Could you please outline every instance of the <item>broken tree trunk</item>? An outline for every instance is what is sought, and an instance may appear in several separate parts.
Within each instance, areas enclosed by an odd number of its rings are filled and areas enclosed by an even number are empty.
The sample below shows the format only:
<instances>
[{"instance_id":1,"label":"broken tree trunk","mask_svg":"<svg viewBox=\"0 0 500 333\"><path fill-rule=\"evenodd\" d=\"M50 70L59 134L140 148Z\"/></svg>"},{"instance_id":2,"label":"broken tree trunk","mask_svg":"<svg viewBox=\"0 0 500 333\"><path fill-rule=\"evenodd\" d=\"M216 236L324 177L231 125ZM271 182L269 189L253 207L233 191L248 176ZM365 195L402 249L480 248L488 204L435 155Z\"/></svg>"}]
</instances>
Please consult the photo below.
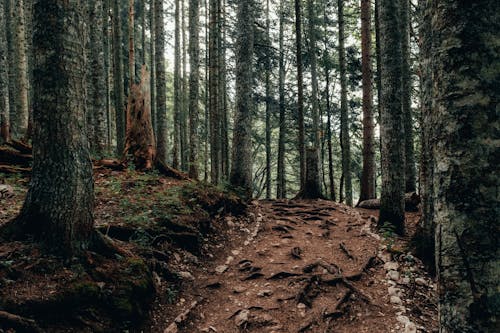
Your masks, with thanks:
<instances>
[{"instance_id":1,"label":"broken tree trunk","mask_svg":"<svg viewBox=\"0 0 500 333\"><path fill-rule=\"evenodd\" d=\"M134 164L136 169L141 170L149 170L153 168L156 154L156 147L151 118L150 95L150 77L144 65L141 70L141 80L140 84L133 84L131 88L131 92L129 96L127 108L127 120L126 143L124 153L124 159L127 163L131 160Z\"/></svg>"},{"instance_id":2,"label":"broken tree trunk","mask_svg":"<svg viewBox=\"0 0 500 333\"><path fill-rule=\"evenodd\" d=\"M321 189L319 167L319 153L317 148L312 147L307 149L306 154L306 174L305 181L302 188L298 194L297 193L296 199L322 199L324 198L322 194Z\"/></svg>"},{"instance_id":3,"label":"broken tree trunk","mask_svg":"<svg viewBox=\"0 0 500 333\"><path fill-rule=\"evenodd\" d=\"M413 212L418 211L421 200L420 196L417 193L414 192L405 194L405 210ZM379 209L380 207L380 199L372 199L370 200L366 200L359 203L357 207L359 208L372 209Z\"/></svg>"}]
</instances>

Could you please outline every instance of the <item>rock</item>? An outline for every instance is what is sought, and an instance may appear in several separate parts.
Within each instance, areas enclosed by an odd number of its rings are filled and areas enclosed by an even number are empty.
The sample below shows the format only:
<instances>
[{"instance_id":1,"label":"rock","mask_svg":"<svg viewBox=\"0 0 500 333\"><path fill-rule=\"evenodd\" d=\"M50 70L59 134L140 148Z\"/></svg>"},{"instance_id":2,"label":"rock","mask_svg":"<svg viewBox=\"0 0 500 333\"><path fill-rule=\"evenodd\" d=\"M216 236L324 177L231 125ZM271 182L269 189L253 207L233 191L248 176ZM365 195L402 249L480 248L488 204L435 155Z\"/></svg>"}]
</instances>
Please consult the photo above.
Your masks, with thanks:
<instances>
[{"instance_id":1,"label":"rock","mask_svg":"<svg viewBox=\"0 0 500 333\"><path fill-rule=\"evenodd\" d=\"M234 261L234 257L232 256L228 256L226 260L225 264L228 265Z\"/></svg>"},{"instance_id":2,"label":"rock","mask_svg":"<svg viewBox=\"0 0 500 333\"><path fill-rule=\"evenodd\" d=\"M173 323L171 324L165 329L163 333L178 333L178 327L176 323Z\"/></svg>"},{"instance_id":3,"label":"rock","mask_svg":"<svg viewBox=\"0 0 500 333\"><path fill-rule=\"evenodd\" d=\"M183 280L187 280L194 281L195 279L195 278L190 272L184 271L180 271L182 272L178 272L178 274Z\"/></svg>"},{"instance_id":4,"label":"rock","mask_svg":"<svg viewBox=\"0 0 500 333\"><path fill-rule=\"evenodd\" d=\"M404 285L409 285L411 281L409 277L405 277L401 279L400 283Z\"/></svg>"},{"instance_id":5,"label":"rock","mask_svg":"<svg viewBox=\"0 0 500 333\"><path fill-rule=\"evenodd\" d=\"M249 314L250 314L249 310L245 309L245 310L240 311L238 315L236 316L234 321L235 321L236 326L240 327L247 323L249 319Z\"/></svg>"},{"instance_id":6,"label":"rock","mask_svg":"<svg viewBox=\"0 0 500 333\"><path fill-rule=\"evenodd\" d=\"M220 265L215 268L215 272L219 274L221 274L225 272L229 268L228 265Z\"/></svg>"},{"instance_id":7,"label":"rock","mask_svg":"<svg viewBox=\"0 0 500 333\"><path fill-rule=\"evenodd\" d=\"M420 286L428 286L428 282L423 278L419 278L421 277L415 279L415 283Z\"/></svg>"},{"instance_id":8,"label":"rock","mask_svg":"<svg viewBox=\"0 0 500 333\"><path fill-rule=\"evenodd\" d=\"M401 315L397 316L398 323L399 322L404 325L405 325L410 322L409 318L406 316Z\"/></svg>"},{"instance_id":9,"label":"rock","mask_svg":"<svg viewBox=\"0 0 500 333\"><path fill-rule=\"evenodd\" d=\"M238 256L240 253L240 251L238 250L232 250L231 252L234 256Z\"/></svg>"},{"instance_id":10,"label":"rock","mask_svg":"<svg viewBox=\"0 0 500 333\"><path fill-rule=\"evenodd\" d=\"M302 303L299 303L297 306L298 309L302 310L306 308L306 305Z\"/></svg>"},{"instance_id":11,"label":"rock","mask_svg":"<svg viewBox=\"0 0 500 333\"><path fill-rule=\"evenodd\" d=\"M415 324L412 322L409 321L405 324L404 333L415 333L417 332L417 328Z\"/></svg>"},{"instance_id":12,"label":"rock","mask_svg":"<svg viewBox=\"0 0 500 333\"><path fill-rule=\"evenodd\" d=\"M384 268L386 271L390 271L392 270L397 271L399 267L399 264L397 262L389 261L384 264Z\"/></svg>"},{"instance_id":13,"label":"rock","mask_svg":"<svg viewBox=\"0 0 500 333\"><path fill-rule=\"evenodd\" d=\"M401 290L398 288L392 286L388 288L388 292L389 296L396 296L400 297L401 295Z\"/></svg>"},{"instance_id":14,"label":"rock","mask_svg":"<svg viewBox=\"0 0 500 333\"><path fill-rule=\"evenodd\" d=\"M243 292L247 291L247 288L246 288L242 286L237 286L233 288L233 293L239 294L241 293L245 293Z\"/></svg>"},{"instance_id":15,"label":"rock","mask_svg":"<svg viewBox=\"0 0 500 333\"><path fill-rule=\"evenodd\" d=\"M262 297L268 297L272 295L273 293L273 291L271 290L262 290L264 291L260 291L257 295L257 296Z\"/></svg>"},{"instance_id":16,"label":"rock","mask_svg":"<svg viewBox=\"0 0 500 333\"><path fill-rule=\"evenodd\" d=\"M390 299L390 303L400 305L402 305L402 299L401 301L400 297L396 296L391 296Z\"/></svg>"},{"instance_id":17,"label":"rock","mask_svg":"<svg viewBox=\"0 0 500 333\"><path fill-rule=\"evenodd\" d=\"M387 277L392 280L394 281L398 281L400 276L399 272L395 270L391 270L387 273Z\"/></svg>"}]
</instances>

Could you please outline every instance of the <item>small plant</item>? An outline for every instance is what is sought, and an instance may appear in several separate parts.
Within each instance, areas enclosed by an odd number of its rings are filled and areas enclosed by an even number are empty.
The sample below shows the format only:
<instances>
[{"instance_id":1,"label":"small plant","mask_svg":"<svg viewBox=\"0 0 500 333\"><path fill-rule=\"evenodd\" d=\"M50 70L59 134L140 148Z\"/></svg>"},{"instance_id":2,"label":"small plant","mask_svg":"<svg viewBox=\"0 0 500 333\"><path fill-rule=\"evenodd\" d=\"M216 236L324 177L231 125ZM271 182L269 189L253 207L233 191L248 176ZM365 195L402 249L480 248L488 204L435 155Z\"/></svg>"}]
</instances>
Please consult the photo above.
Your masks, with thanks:
<instances>
[{"instance_id":1,"label":"small plant","mask_svg":"<svg viewBox=\"0 0 500 333\"><path fill-rule=\"evenodd\" d=\"M172 304L176 301L178 293L178 291L173 287L168 287L166 291L166 295L167 301L168 304Z\"/></svg>"}]
</instances>

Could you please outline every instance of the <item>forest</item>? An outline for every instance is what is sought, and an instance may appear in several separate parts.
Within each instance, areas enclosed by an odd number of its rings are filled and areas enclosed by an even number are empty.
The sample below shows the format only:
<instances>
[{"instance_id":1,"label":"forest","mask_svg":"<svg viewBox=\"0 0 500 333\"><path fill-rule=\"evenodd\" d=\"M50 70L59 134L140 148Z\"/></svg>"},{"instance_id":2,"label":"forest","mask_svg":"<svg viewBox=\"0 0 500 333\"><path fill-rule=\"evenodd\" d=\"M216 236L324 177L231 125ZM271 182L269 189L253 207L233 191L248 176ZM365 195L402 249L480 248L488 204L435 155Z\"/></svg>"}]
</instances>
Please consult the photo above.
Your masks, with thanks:
<instances>
[{"instance_id":1,"label":"forest","mask_svg":"<svg viewBox=\"0 0 500 333\"><path fill-rule=\"evenodd\" d=\"M395 332L500 333L500 0L0 0L0 333L32 332L271 333Z\"/></svg>"}]
</instances>

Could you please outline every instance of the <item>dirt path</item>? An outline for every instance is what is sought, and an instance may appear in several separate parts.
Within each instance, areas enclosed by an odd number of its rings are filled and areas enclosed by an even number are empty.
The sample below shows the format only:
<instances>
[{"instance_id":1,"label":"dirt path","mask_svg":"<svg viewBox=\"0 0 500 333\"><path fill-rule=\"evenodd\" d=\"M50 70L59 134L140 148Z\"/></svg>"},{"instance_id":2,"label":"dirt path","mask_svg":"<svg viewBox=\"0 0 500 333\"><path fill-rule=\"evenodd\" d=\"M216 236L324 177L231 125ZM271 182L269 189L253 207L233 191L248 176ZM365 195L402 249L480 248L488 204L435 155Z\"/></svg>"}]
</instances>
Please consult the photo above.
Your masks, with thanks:
<instances>
[{"instance_id":1,"label":"dirt path","mask_svg":"<svg viewBox=\"0 0 500 333\"><path fill-rule=\"evenodd\" d=\"M232 240L230 248L221 250L212 264L206 269L201 267L193 272L195 281L181 300L183 310L174 322L165 329L164 333L181 332L187 333L202 332L363 332L432 332L435 325L435 309L432 303L433 286L429 279L421 277L418 265L411 256L403 255L393 261L391 255L383 251L384 247L381 237L371 232L376 218L368 214L329 201L262 201L255 204L253 222L247 231L245 225L229 220L227 228L239 228L246 231L246 238Z\"/></svg>"}]
</instances>

